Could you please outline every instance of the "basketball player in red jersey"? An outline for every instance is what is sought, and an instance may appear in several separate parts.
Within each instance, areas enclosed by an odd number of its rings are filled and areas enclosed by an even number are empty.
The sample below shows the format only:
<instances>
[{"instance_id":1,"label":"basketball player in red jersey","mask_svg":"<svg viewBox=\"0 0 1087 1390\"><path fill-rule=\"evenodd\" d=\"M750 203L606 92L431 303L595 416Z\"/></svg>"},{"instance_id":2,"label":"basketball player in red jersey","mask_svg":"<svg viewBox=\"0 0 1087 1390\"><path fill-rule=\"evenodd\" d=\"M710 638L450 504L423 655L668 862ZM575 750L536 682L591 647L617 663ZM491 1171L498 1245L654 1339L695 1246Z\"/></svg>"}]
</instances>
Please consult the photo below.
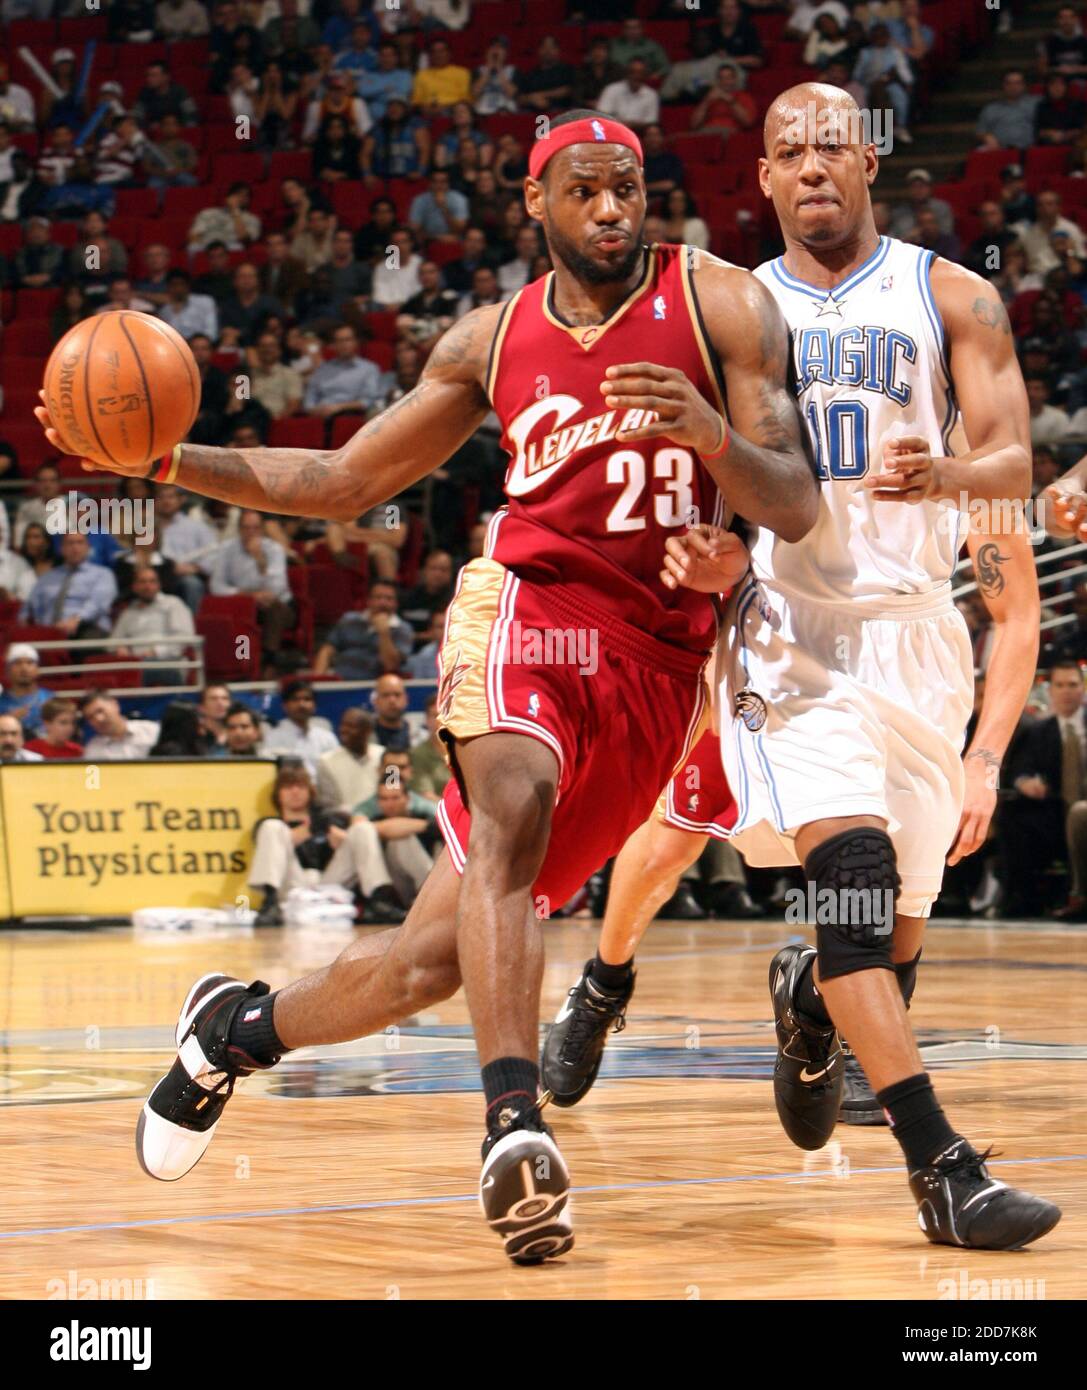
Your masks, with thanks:
<instances>
[{"instance_id":1,"label":"basketball player in red jersey","mask_svg":"<svg viewBox=\"0 0 1087 1390\"><path fill-rule=\"evenodd\" d=\"M140 1162L151 1176L181 1178L204 1153L237 1077L274 1064L289 1049L362 1037L465 987L483 1074L487 1131L480 1194L483 1210L513 1260L536 1263L572 1246L567 1169L538 1109L537 1041L543 954L540 918L567 898L644 820L684 744L717 618L706 596L663 583L665 540L722 507L797 540L815 521L817 491L803 430L787 380L788 333L771 296L747 272L678 247L641 245L646 199L639 140L629 129L593 112L572 112L535 145L524 189L528 211L544 228L556 269L503 304L469 313L435 347L419 385L337 451L177 447L154 473L183 487L246 507L345 520L364 512L440 466L495 408L510 457L508 503L492 523L485 557L466 566L449 612L441 659L439 718L455 774L440 808L447 847L401 928L356 942L330 966L276 993L213 973L192 986L177 1025L178 1058L143 1108L136 1137ZM558 639L567 651L557 664L542 664L538 648Z\"/></svg>"}]
</instances>

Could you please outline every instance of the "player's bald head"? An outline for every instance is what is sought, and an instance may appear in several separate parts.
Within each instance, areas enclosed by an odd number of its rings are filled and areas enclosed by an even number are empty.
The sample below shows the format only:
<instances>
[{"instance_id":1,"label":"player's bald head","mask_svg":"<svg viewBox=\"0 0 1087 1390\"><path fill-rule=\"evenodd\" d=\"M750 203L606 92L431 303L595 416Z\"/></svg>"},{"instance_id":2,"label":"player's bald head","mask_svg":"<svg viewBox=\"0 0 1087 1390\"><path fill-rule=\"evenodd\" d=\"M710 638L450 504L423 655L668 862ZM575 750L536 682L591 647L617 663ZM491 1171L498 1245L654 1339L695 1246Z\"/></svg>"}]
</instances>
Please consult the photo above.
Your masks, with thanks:
<instances>
[{"instance_id":1,"label":"player's bald head","mask_svg":"<svg viewBox=\"0 0 1087 1390\"><path fill-rule=\"evenodd\" d=\"M764 149L768 155L777 142L783 139L796 144L816 143L815 130L838 127L843 142L852 143L847 134L861 129L861 112L854 98L844 89L820 82L805 82L785 90L771 103L764 120Z\"/></svg>"}]
</instances>

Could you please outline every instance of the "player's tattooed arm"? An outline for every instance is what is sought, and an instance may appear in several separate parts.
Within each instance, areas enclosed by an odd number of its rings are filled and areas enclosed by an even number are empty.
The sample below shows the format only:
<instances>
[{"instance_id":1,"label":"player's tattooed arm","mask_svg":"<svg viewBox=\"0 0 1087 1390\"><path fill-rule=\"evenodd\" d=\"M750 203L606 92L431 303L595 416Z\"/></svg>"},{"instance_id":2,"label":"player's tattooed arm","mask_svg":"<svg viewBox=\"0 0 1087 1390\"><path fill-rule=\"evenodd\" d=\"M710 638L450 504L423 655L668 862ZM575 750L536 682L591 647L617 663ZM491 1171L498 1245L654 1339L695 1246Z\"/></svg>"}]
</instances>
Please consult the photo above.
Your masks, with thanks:
<instances>
[{"instance_id":1,"label":"player's tattooed arm","mask_svg":"<svg viewBox=\"0 0 1087 1390\"><path fill-rule=\"evenodd\" d=\"M971 529L967 541L979 588L994 626L994 639L987 667L985 689L974 735L963 759L966 782L964 806L956 839L948 858L953 864L983 845L995 806L1001 763L1020 718L1034 680L1039 648L1040 606L1034 555L1025 527L1004 534L990 534Z\"/></svg>"},{"instance_id":2,"label":"player's tattooed arm","mask_svg":"<svg viewBox=\"0 0 1087 1390\"><path fill-rule=\"evenodd\" d=\"M176 482L188 490L253 509L347 522L394 496L444 463L475 431L491 409L485 391L487 363L502 306L489 306L473 311L449 329L434 348L416 387L366 424L340 449L261 448L239 449L183 444ZM91 459L90 467L108 471L103 465Z\"/></svg>"},{"instance_id":3,"label":"player's tattooed arm","mask_svg":"<svg viewBox=\"0 0 1087 1390\"><path fill-rule=\"evenodd\" d=\"M938 259L931 269L931 289L945 328L945 342L955 394L961 411L969 452L958 457L937 459L938 486L933 495L955 501L1021 499L1029 495L1031 472L1028 401L1007 314L998 292L982 278L960 266Z\"/></svg>"},{"instance_id":4,"label":"player's tattooed arm","mask_svg":"<svg viewBox=\"0 0 1087 1390\"><path fill-rule=\"evenodd\" d=\"M808 433L803 424L790 378L790 342L787 326L771 294L752 274L734 267L706 264L696 273L695 282L707 330L719 358L725 382L730 431L729 447L720 459L705 462L730 506L751 523L766 526L788 541L799 541L814 524L818 507L818 486Z\"/></svg>"}]
</instances>

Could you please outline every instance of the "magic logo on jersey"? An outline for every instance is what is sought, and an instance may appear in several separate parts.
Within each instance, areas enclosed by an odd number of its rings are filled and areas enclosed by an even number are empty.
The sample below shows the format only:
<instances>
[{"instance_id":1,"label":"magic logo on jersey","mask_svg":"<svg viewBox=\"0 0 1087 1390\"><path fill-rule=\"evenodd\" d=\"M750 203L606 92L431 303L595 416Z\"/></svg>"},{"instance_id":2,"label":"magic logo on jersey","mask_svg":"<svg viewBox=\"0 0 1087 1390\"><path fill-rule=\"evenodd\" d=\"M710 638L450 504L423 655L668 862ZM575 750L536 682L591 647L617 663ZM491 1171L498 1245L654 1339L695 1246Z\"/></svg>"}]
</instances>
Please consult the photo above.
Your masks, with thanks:
<instances>
[{"instance_id":1,"label":"magic logo on jersey","mask_svg":"<svg viewBox=\"0 0 1087 1390\"><path fill-rule=\"evenodd\" d=\"M832 330L827 327L807 327L794 330L792 335L797 395L816 384L848 386L883 395L903 408L911 401L912 387L908 379L909 370L918 360L918 345L912 337L896 329L867 325Z\"/></svg>"},{"instance_id":2,"label":"magic logo on jersey","mask_svg":"<svg viewBox=\"0 0 1087 1390\"><path fill-rule=\"evenodd\" d=\"M580 452L613 439L620 430L631 430L658 417L655 412L635 409L624 411L608 410L573 424L566 424L585 408L582 401L572 395L558 394L543 398L519 413L509 424L507 434L516 451L506 482L506 492L512 498L529 494L553 477L559 467ZM540 435L537 428L545 423L551 427Z\"/></svg>"}]
</instances>

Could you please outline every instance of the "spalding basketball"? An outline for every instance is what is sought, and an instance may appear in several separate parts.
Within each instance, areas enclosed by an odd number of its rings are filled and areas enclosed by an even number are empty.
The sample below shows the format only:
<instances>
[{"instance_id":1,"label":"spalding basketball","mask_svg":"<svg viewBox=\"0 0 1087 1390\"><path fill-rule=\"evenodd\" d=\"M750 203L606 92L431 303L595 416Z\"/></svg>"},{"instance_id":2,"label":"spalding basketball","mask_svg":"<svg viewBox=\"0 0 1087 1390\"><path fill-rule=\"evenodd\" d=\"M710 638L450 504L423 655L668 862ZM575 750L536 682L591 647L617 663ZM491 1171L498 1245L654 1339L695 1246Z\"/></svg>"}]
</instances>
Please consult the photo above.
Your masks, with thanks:
<instances>
[{"instance_id":1,"label":"spalding basketball","mask_svg":"<svg viewBox=\"0 0 1087 1390\"><path fill-rule=\"evenodd\" d=\"M128 468L161 459L186 437L198 413L201 393L199 372L187 343L172 327L151 315L129 310L115 310L87 318L71 329L57 344L48 361L43 382L50 419L69 453Z\"/></svg>"}]
</instances>

